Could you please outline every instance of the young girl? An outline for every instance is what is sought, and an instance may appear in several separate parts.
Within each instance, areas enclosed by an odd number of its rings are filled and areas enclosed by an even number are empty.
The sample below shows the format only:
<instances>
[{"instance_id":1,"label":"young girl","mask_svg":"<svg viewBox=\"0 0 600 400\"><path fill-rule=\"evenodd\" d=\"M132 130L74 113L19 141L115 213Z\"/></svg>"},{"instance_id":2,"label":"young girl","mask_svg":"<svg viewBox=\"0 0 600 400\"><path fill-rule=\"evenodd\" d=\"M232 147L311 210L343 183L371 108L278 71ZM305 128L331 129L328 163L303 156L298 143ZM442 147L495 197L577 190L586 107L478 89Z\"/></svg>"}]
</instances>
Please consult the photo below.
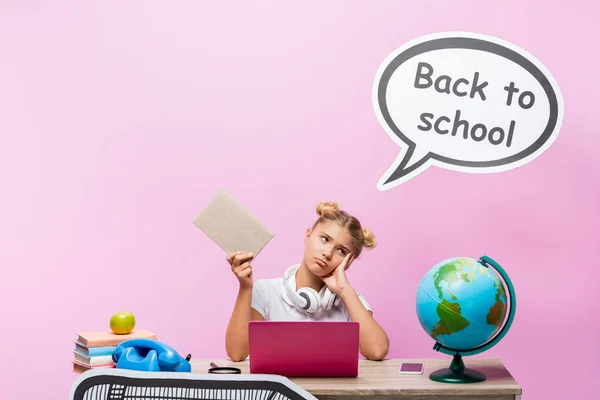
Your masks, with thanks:
<instances>
[{"instance_id":1,"label":"young girl","mask_svg":"<svg viewBox=\"0 0 600 400\"><path fill-rule=\"evenodd\" d=\"M251 261L254 255L236 252L228 255L227 260L240 283L239 290L226 335L226 353L234 361L244 360L248 355L248 324L250 320L302 320L325 321L357 321L360 325L360 352L366 359L381 360L387 355L389 344L387 335L373 317L371 309L365 298L353 289L348 281L345 272L364 248L372 248L376 246L375 238L368 228L363 228L356 218L341 210L336 202L321 202L317 207L318 220L307 230L305 236L305 249L301 263L288 267L282 277L253 281Z\"/></svg>"}]
</instances>

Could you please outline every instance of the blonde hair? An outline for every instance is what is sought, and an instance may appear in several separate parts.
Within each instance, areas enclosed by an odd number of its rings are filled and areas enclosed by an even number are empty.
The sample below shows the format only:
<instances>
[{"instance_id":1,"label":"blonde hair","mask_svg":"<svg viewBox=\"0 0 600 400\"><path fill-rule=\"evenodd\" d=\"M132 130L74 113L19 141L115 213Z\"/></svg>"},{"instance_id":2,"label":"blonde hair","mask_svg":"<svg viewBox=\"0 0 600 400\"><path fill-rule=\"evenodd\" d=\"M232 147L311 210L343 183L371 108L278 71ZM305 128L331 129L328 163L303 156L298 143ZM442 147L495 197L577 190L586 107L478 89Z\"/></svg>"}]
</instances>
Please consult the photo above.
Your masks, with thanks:
<instances>
[{"instance_id":1,"label":"blonde hair","mask_svg":"<svg viewBox=\"0 0 600 400\"><path fill-rule=\"evenodd\" d=\"M355 249L354 257L358 257L362 251L363 247L370 249L376 247L376 241L375 237L369 228L363 227L358 219L345 211L341 210L337 202L329 201L322 201L317 206L316 210L319 217L313 225L313 229L320 223L328 221L334 222L342 227L346 228L352 238L353 245Z\"/></svg>"}]
</instances>

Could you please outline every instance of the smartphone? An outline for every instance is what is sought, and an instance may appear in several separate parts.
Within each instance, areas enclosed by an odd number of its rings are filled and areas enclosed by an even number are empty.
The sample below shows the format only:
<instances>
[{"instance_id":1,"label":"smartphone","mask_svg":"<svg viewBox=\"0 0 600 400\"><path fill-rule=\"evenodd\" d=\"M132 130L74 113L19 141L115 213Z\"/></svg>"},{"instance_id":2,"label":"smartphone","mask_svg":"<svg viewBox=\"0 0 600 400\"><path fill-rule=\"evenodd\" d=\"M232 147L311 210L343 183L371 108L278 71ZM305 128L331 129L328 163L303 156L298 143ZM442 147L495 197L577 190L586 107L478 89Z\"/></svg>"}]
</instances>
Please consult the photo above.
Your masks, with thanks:
<instances>
[{"instance_id":1,"label":"smartphone","mask_svg":"<svg viewBox=\"0 0 600 400\"><path fill-rule=\"evenodd\" d=\"M421 363L402 363L400 369L400 374L422 374L423 372L423 364Z\"/></svg>"}]
</instances>

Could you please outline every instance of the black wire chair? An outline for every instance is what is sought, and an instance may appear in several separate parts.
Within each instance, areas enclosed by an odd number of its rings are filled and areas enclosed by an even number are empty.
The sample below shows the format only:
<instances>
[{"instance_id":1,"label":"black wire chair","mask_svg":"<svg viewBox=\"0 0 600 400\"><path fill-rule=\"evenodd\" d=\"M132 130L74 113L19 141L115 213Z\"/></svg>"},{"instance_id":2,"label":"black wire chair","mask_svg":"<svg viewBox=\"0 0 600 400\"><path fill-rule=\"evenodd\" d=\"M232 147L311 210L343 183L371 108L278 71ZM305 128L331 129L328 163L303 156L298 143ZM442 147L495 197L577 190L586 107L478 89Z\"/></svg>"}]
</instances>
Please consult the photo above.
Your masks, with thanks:
<instances>
[{"instance_id":1,"label":"black wire chair","mask_svg":"<svg viewBox=\"0 0 600 400\"><path fill-rule=\"evenodd\" d=\"M73 384L70 393L70 400L198 400L202 399L223 400L316 400L317 398L285 377L277 375L247 374L207 374L164 372L150 372L122 369L102 369L89 370L81 374Z\"/></svg>"}]
</instances>

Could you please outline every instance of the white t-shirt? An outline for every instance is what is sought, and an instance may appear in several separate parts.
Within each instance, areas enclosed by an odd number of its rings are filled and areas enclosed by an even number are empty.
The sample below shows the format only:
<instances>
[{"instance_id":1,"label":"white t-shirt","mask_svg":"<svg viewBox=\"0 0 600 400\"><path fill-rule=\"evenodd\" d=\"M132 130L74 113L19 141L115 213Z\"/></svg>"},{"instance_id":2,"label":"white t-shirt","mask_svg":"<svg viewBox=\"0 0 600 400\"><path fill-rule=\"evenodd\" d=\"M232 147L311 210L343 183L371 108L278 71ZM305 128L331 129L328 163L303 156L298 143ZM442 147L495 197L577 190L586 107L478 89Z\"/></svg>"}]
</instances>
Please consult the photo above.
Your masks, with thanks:
<instances>
[{"instance_id":1,"label":"white t-shirt","mask_svg":"<svg viewBox=\"0 0 600 400\"><path fill-rule=\"evenodd\" d=\"M253 288L251 306L263 316L266 321L299 321L304 320L327 321L350 321L351 319L348 311L343 301L339 302L338 306L333 306L329 311L319 310L312 314L308 314L285 301L283 297L285 290L283 276L278 278L257 280L254 284ZM359 299L368 311L372 311L367 301L358 291L357 293ZM295 287L295 277L290 279L291 287Z\"/></svg>"}]
</instances>

